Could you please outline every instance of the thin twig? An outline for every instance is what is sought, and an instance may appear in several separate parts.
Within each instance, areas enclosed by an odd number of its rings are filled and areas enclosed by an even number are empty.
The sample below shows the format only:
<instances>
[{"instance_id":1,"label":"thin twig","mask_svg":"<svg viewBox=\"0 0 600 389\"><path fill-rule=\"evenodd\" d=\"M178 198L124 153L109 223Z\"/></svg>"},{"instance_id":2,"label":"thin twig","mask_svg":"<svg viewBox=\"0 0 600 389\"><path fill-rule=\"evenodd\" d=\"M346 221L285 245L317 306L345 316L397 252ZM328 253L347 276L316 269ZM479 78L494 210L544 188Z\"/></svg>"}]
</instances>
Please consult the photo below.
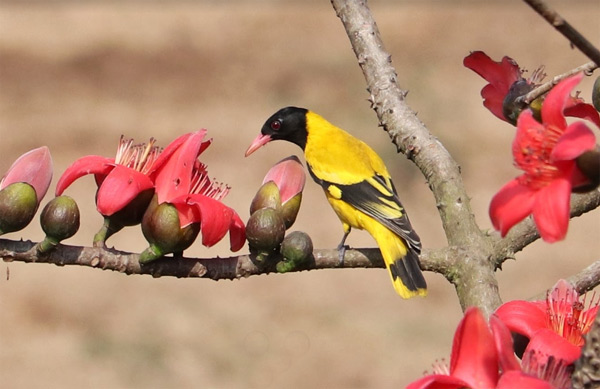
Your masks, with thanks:
<instances>
[{"instance_id":1,"label":"thin twig","mask_svg":"<svg viewBox=\"0 0 600 389\"><path fill-rule=\"evenodd\" d=\"M540 85L526 94L517 98L516 102L521 104L528 105L533 101L539 97L550 91L554 86L564 79L569 77L575 74L582 72L589 74L599 67L595 62L589 62L585 64L580 66L560 75L555 76L551 80Z\"/></svg>"},{"instance_id":2,"label":"thin twig","mask_svg":"<svg viewBox=\"0 0 600 389\"><path fill-rule=\"evenodd\" d=\"M542 0L523 0L529 5L549 23L562 34L576 47L589 58L599 66L600 66L600 51L571 25L559 14Z\"/></svg>"}]
</instances>

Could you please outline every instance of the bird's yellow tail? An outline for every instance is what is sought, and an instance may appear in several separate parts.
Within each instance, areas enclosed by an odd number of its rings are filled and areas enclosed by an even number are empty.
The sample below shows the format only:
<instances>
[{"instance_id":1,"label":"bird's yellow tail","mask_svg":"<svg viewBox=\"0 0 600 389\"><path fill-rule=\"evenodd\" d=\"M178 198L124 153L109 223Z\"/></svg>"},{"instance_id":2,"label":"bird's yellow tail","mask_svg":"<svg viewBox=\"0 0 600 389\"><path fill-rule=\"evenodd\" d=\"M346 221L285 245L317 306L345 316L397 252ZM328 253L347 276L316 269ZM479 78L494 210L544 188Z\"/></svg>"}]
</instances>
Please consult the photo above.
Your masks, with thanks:
<instances>
[{"instance_id":1,"label":"bird's yellow tail","mask_svg":"<svg viewBox=\"0 0 600 389\"><path fill-rule=\"evenodd\" d=\"M418 254L409 248L402 239L386 228L382 226L373 236L377 242L390 275L394 287L396 291L401 297L406 299L418 296L427 296L427 286L419 265Z\"/></svg>"}]
</instances>

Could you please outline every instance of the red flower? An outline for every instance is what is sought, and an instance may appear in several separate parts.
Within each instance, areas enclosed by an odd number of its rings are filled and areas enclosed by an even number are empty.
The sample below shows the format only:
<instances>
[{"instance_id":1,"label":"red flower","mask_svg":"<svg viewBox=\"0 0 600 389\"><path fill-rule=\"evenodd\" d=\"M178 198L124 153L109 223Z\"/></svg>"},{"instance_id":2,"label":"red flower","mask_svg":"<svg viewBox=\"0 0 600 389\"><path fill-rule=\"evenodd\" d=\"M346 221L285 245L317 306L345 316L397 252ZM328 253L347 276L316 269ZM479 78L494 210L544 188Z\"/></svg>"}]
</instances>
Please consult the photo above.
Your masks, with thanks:
<instances>
[{"instance_id":1,"label":"red flower","mask_svg":"<svg viewBox=\"0 0 600 389\"><path fill-rule=\"evenodd\" d=\"M482 51L476 51L467 56L463 61L464 66L474 71L490 83L481 90L481 95L484 99L484 106L490 110L497 117L512 124L516 123L518 117L524 108L528 108L522 103L518 103L517 99L531 91L544 77L543 68L536 69L528 80L522 77L523 72L514 60L506 56L499 62L494 61ZM575 97L570 97L564 106L564 116L577 117L592 121L600 128L600 116L592 105L584 103L582 99ZM535 108L535 118L539 120L539 105L543 100L543 96L531 103L530 108Z\"/></svg>"},{"instance_id":2,"label":"red flower","mask_svg":"<svg viewBox=\"0 0 600 389\"><path fill-rule=\"evenodd\" d=\"M548 293L545 301L509 301L498 308L495 314L501 319L512 332L518 333L530 339L524 354L532 350L538 353L537 363L543 363L551 357L557 360L563 360L569 365L579 358L584 341L583 336L589 331L599 309L598 301L592 303L590 307L585 309L585 299L582 300L576 290L566 280L559 280L552 290Z\"/></svg>"},{"instance_id":3,"label":"red flower","mask_svg":"<svg viewBox=\"0 0 600 389\"><path fill-rule=\"evenodd\" d=\"M160 149L154 146L155 139L151 138L148 144L133 144L133 139L126 139L121 136L115 159L93 155L86 156L77 160L65 170L56 186L56 196L61 195L66 188L77 179L88 174L94 174L98 189L96 200L97 209L104 216L110 216L122 209L137 197L141 192L153 188L154 184L148 176L149 169L160 153Z\"/></svg>"},{"instance_id":4,"label":"red flower","mask_svg":"<svg viewBox=\"0 0 600 389\"><path fill-rule=\"evenodd\" d=\"M595 137L592 131L581 121L567 125L563 114L563 110L568 101L570 92L584 75L580 74L562 81L549 93L542 107L542 123L536 122L530 110L526 110L519 116L516 136L512 146L515 163L524 173L504 186L493 198L490 205L490 215L493 225L504 236L517 223L527 216L532 214L541 236L547 243L563 239L567 231L570 208L570 196L572 188L590 181L578 170L575 159L587 151L595 147Z\"/></svg>"},{"instance_id":5,"label":"red flower","mask_svg":"<svg viewBox=\"0 0 600 389\"><path fill-rule=\"evenodd\" d=\"M199 161L198 156L210 145L211 140L203 141L206 129L181 136L166 147L152 168L151 176L154 180L158 204L169 203L176 207L181 229L195 223L200 223L202 235L202 244L209 247L221 240L229 230L230 236L231 251L237 251L245 244L245 226L238 214L232 209L224 205L220 200L230 191L228 186L213 182L208 178L206 166Z\"/></svg>"},{"instance_id":6,"label":"red flower","mask_svg":"<svg viewBox=\"0 0 600 389\"><path fill-rule=\"evenodd\" d=\"M502 120L509 121L505 116L504 109L504 101L510 89L518 80L525 84L531 84L522 77L522 72L516 62L508 56L504 56L501 62L494 61L482 51L476 51L464 58L463 62L464 66L474 71L490 83L481 90L481 95L484 99L484 106L490 110L493 114Z\"/></svg>"},{"instance_id":7,"label":"red flower","mask_svg":"<svg viewBox=\"0 0 600 389\"><path fill-rule=\"evenodd\" d=\"M44 146L29 151L21 156L14 162L0 181L0 190L12 184L22 182L31 185L35 191L38 205L46 193L51 182L53 174L53 167L51 155L48 147Z\"/></svg>"},{"instance_id":8,"label":"red flower","mask_svg":"<svg viewBox=\"0 0 600 389\"><path fill-rule=\"evenodd\" d=\"M473 307L468 309L455 334L452 350L449 371L426 376L408 385L406 389L452 389L469 388L473 389L486 388L505 388L526 387L534 389L539 388L551 388L549 383L521 372L519 364L512 351L512 341L508 330L503 323L493 316L490 319L491 330L479 309Z\"/></svg>"}]
</instances>

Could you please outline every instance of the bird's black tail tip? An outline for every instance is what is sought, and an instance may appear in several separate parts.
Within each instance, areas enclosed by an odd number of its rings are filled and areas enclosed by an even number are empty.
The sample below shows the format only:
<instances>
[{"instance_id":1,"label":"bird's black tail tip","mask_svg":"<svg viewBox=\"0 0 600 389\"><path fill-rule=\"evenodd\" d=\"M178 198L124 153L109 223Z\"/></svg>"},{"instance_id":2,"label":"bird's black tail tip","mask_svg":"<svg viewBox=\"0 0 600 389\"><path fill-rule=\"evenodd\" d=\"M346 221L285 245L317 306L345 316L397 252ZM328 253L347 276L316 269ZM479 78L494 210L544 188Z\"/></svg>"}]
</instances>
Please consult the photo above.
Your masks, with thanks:
<instances>
[{"instance_id":1,"label":"bird's black tail tip","mask_svg":"<svg viewBox=\"0 0 600 389\"><path fill-rule=\"evenodd\" d=\"M400 296L404 298L409 298L417 296L421 296L423 297L427 295L427 285L420 268L418 256L414 251L409 250L406 256L397 260L389 266L389 269L395 289Z\"/></svg>"}]
</instances>

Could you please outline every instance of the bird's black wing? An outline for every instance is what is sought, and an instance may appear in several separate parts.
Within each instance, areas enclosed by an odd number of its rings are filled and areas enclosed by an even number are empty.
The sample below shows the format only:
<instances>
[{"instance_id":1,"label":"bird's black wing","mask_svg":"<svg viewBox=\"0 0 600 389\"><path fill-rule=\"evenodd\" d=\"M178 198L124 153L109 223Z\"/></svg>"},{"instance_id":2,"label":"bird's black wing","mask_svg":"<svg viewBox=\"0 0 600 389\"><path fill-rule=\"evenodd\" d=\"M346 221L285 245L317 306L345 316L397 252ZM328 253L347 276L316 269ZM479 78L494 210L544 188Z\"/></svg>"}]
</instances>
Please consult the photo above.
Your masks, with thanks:
<instances>
[{"instance_id":1,"label":"bird's black wing","mask_svg":"<svg viewBox=\"0 0 600 389\"><path fill-rule=\"evenodd\" d=\"M408 217L396 193L395 187L392 182L379 175L375 175L369 180L364 180L357 183L347 185L328 182L315 176L309 165L309 171L314 180L319 184L327 191L331 192L330 187L332 186L338 189L341 193L340 199L375 219L402 238L407 242L408 246L418 254L421 252L421 243L419 237L412 227Z\"/></svg>"}]
</instances>

